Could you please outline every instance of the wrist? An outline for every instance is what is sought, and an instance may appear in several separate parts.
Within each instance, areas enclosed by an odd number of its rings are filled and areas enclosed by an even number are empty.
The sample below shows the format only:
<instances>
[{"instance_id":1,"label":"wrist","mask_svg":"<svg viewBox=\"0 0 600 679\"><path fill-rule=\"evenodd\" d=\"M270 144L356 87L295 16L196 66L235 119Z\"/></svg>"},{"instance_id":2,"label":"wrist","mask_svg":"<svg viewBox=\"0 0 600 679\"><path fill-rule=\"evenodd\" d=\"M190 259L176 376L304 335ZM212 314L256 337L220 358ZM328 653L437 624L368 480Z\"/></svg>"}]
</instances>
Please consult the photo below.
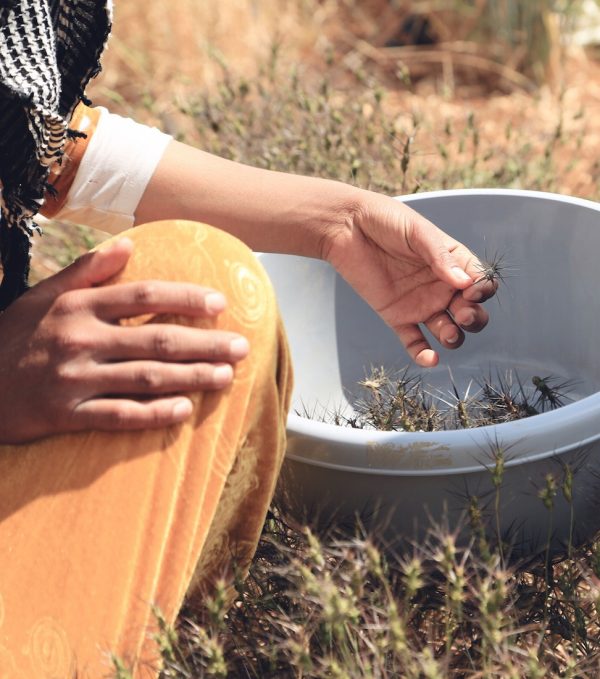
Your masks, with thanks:
<instances>
[{"instance_id":1,"label":"wrist","mask_svg":"<svg viewBox=\"0 0 600 679\"><path fill-rule=\"evenodd\" d=\"M322 230L317 257L331 263L340 245L351 239L361 221L366 210L369 192L350 185L332 181L328 190L328 207L325 212L325 217L321 220Z\"/></svg>"}]
</instances>

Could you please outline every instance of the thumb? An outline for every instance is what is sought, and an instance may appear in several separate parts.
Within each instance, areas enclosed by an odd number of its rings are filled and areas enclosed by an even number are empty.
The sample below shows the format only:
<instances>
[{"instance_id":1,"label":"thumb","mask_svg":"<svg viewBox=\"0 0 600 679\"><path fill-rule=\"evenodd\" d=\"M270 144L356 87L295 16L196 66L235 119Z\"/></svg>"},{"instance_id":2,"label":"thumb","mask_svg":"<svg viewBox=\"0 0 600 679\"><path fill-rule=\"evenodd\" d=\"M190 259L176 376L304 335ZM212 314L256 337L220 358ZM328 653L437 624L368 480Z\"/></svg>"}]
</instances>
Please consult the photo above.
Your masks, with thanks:
<instances>
[{"instance_id":1,"label":"thumb","mask_svg":"<svg viewBox=\"0 0 600 679\"><path fill-rule=\"evenodd\" d=\"M458 252L466 253L459 259L466 262L474 259L473 255L463 246L427 220L419 220L412 232L413 240L411 246L423 259L440 279L454 288L462 290L472 285L475 279L459 264Z\"/></svg>"},{"instance_id":2,"label":"thumb","mask_svg":"<svg viewBox=\"0 0 600 679\"><path fill-rule=\"evenodd\" d=\"M53 278L53 284L57 286L58 293L74 289L91 287L103 283L121 271L131 256L134 246L133 241L128 238L122 238L105 246L100 246L99 249L88 252L80 257Z\"/></svg>"}]
</instances>

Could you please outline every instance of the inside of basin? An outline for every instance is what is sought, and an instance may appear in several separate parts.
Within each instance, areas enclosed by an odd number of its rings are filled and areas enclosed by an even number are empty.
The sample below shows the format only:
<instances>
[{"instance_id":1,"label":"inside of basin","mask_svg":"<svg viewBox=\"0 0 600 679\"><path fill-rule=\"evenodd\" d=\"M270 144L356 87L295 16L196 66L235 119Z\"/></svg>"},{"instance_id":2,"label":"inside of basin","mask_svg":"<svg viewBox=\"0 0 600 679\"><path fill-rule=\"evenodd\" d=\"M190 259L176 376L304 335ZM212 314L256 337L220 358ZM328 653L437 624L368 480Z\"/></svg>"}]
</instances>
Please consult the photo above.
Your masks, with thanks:
<instances>
[{"instance_id":1,"label":"inside of basin","mask_svg":"<svg viewBox=\"0 0 600 679\"><path fill-rule=\"evenodd\" d=\"M600 276L600 212L594 204L546 194L504 191L461 191L425 194L407 199L407 203L481 256L493 252L503 253L512 271L500 287L497 298L486 303L491 319L484 332L468 335L462 347L454 351L440 349L441 362L434 370L416 370L434 392L449 393L453 382L462 394L473 380L498 373L518 375L524 384L530 384L533 376L552 376L558 381L572 381L568 396L573 402L600 390L600 363L599 359L600 315L596 308L598 280ZM356 398L364 396L358 385L375 365L394 371L410 365L410 360L395 335L328 264L308 258L267 255L261 257L274 285L290 342L295 371L294 412L308 414L338 409L350 414Z\"/></svg>"}]
</instances>

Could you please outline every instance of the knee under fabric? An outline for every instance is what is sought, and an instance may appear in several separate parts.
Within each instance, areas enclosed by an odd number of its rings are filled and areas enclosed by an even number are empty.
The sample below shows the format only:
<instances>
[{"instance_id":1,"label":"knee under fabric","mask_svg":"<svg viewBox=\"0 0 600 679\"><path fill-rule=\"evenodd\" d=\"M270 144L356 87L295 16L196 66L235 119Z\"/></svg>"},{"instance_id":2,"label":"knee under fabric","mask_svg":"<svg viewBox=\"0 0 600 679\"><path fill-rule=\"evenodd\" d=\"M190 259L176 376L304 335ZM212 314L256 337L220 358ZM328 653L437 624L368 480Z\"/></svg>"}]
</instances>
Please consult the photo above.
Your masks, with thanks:
<instances>
[{"instance_id":1,"label":"knee under fabric","mask_svg":"<svg viewBox=\"0 0 600 679\"><path fill-rule=\"evenodd\" d=\"M134 677L156 677L158 652L150 635L157 628L151 607L155 604L169 622L173 622L187 593L201 598L216 579L246 568L254 552L279 472L285 446L285 425L292 381L288 349L270 283L253 254L238 240L214 228L189 222L165 221L139 227L123 234L135 241L134 255L117 280L161 279L190 281L218 289L226 295L229 307L215 319L197 321L166 316L152 320L216 327L244 334L252 345L250 355L237 366L233 384L222 392L197 393L193 398L195 411L187 422L166 429L118 433L92 432L51 437L29 445L0 447L0 649L0 667L12 679L43 679L110 676L112 653L134 667ZM149 318L137 318L129 322L145 323Z\"/></svg>"}]
</instances>

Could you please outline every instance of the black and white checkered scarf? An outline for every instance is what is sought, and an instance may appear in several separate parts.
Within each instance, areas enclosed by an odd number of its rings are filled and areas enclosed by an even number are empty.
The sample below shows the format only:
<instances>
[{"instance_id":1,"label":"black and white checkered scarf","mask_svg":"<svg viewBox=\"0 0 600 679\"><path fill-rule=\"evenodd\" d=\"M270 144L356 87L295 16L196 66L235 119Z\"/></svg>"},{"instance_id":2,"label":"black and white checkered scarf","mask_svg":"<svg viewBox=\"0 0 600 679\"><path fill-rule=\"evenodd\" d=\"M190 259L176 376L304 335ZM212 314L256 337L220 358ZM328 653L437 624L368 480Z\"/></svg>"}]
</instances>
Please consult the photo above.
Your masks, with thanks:
<instances>
[{"instance_id":1,"label":"black and white checkered scarf","mask_svg":"<svg viewBox=\"0 0 600 679\"><path fill-rule=\"evenodd\" d=\"M51 166L62 158L64 143L70 134L68 123L75 107L84 97L84 91L88 81L100 71L99 58L110 32L111 20L111 0L0 0L0 179L2 190L0 226L0 248L3 276L0 288L0 311L4 309L26 289L29 270L30 237L36 228L33 219L41 207Z\"/></svg>"}]
</instances>

